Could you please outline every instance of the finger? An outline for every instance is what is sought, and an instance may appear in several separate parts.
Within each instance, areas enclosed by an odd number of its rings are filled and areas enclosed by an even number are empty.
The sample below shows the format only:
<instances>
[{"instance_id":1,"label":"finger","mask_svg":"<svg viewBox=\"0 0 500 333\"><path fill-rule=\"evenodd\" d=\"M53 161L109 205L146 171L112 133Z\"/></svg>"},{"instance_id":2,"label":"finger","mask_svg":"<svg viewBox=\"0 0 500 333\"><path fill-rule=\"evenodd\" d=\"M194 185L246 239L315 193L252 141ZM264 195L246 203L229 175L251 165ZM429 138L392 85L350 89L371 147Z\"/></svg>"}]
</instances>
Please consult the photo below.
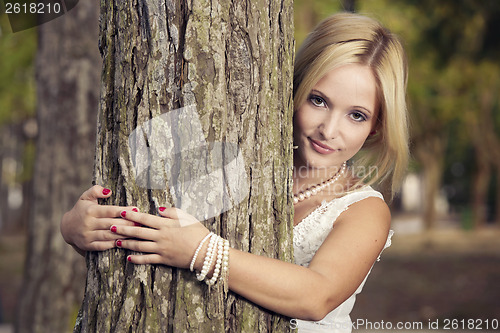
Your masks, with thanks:
<instances>
[{"instance_id":1,"label":"finger","mask_svg":"<svg viewBox=\"0 0 500 333\"><path fill-rule=\"evenodd\" d=\"M80 199L84 200L88 200L97 202L98 197L99 198L106 198L110 196L111 196L112 192L110 189L102 187L103 186L98 185L94 185L94 186L90 188L81 195Z\"/></svg>"},{"instance_id":2,"label":"finger","mask_svg":"<svg viewBox=\"0 0 500 333\"><path fill-rule=\"evenodd\" d=\"M177 227L181 226L180 223L181 222L176 215L168 211L170 209L163 207L159 207L158 210L160 215L163 219L163 222L168 224L167 225L170 227Z\"/></svg>"},{"instance_id":3,"label":"finger","mask_svg":"<svg viewBox=\"0 0 500 333\"><path fill-rule=\"evenodd\" d=\"M115 241L118 239L124 239L127 237L118 235L117 234L112 232L108 229L109 230L103 230L95 231L92 235L92 237L96 240L93 242L108 241Z\"/></svg>"},{"instance_id":4,"label":"finger","mask_svg":"<svg viewBox=\"0 0 500 333\"><path fill-rule=\"evenodd\" d=\"M179 219L179 212L183 212L183 211L174 207L159 207L158 209L161 216L173 219Z\"/></svg>"},{"instance_id":5,"label":"finger","mask_svg":"<svg viewBox=\"0 0 500 333\"><path fill-rule=\"evenodd\" d=\"M110 240L106 241L98 241L92 242L89 246L89 250L92 251L104 251L110 249L115 248L115 240Z\"/></svg>"},{"instance_id":6,"label":"finger","mask_svg":"<svg viewBox=\"0 0 500 333\"><path fill-rule=\"evenodd\" d=\"M134 264L160 264L162 263L162 259L160 255L156 254L147 254L143 255L129 255L127 258L128 261Z\"/></svg>"},{"instance_id":7,"label":"finger","mask_svg":"<svg viewBox=\"0 0 500 333\"><path fill-rule=\"evenodd\" d=\"M155 241L159 238L159 231L155 229L127 226L121 226L116 224L110 227L110 231L118 235L119 235L131 238L139 238L139 239Z\"/></svg>"},{"instance_id":8,"label":"finger","mask_svg":"<svg viewBox=\"0 0 500 333\"><path fill-rule=\"evenodd\" d=\"M175 223L170 226L182 227L185 227L199 222L195 217L191 215L180 209L172 207L170 208L160 207L159 210L160 215L166 218L168 218L175 222Z\"/></svg>"},{"instance_id":9,"label":"finger","mask_svg":"<svg viewBox=\"0 0 500 333\"><path fill-rule=\"evenodd\" d=\"M150 227L155 229L159 229L165 226L174 226L173 221L167 218L160 217L149 214L131 211L123 210L120 214L122 218L138 223L142 225Z\"/></svg>"},{"instance_id":10,"label":"finger","mask_svg":"<svg viewBox=\"0 0 500 333\"><path fill-rule=\"evenodd\" d=\"M139 252L154 253L158 251L158 247L157 243L150 241L143 241L132 239L116 239L115 243L117 247L131 250Z\"/></svg>"},{"instance_id":11,"label":"finger","mask_svg":"<svg viewBox=\"0 0 500 333\"><path fill-rule=\"evenodd\" d=\"M92 207L93 211L91 215L97 218L110 218L114 217L115 218L123 217L122 214L123 211L129 212L133 211L136 212L138 211L137 207L129 206L131 207L119 206L97 205L96 205Z\"/></svg>"},{"instance_id":12,"label":"finger","mask_svg":"<svg viewBox=\"0 0 500 333\"><path fill-rule=\"evenodd\" d=\"M128 226L141 226L141 225L135 222L120 218L101 218L97 220L96 221L96 225L94 229L95 230L101 230L110 231L110 229L113 225Z\"/></svg>"}]
</instances>

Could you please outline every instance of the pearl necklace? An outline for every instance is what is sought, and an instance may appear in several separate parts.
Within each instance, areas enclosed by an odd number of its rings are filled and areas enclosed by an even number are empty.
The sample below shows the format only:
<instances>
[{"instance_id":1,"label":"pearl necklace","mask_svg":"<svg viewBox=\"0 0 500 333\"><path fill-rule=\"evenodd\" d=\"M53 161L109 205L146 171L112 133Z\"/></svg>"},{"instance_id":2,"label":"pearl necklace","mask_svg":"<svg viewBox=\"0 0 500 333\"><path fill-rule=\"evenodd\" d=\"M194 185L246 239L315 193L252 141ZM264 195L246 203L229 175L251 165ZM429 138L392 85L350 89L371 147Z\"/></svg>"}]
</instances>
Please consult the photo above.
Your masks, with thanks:
<instances>
[{"instance_id":1,"label":"pearl necklace","mask_svg":"<svg viewBox=\"0 0 500 333\"><path fill-rule=\"evenodd\" d=\"M330 178L324 181L323 182L312 186L303 191L302 191L297 194L293 196L293 203L296 204L317 194L322 191L326 187L331 185L337 181L341 175L345 172L346 167L346 163L345 161L342 165L341 169L337 171L337 173Z\"/></svg>"}]
</instances>

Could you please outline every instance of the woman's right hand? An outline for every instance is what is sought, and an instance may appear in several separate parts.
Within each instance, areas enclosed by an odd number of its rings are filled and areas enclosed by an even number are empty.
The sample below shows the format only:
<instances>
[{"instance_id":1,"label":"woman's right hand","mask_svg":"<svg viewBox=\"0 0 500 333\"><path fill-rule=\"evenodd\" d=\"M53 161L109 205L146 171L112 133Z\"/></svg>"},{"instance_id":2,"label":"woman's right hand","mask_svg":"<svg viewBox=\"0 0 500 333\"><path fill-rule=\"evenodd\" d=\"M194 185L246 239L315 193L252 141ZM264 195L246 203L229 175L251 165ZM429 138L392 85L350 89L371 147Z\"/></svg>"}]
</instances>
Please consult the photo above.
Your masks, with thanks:
<instances>
[{"instance_id":1,"label":"woman's right hand","mask_svg":"<svg viewBox=\"0 0 500 333\"><path fill-rule=\"evenodd\" d=\"M134 223L121 218L120 213L124 210L138 210L134 207L130 207L99 205L98 198L107 198L111 196L111 191L98 185L95 185L83 193L72 209L63 215L60 226L61 233L65 241L74 247L80 254L84 255L85 251L102 251L113 248L117 239L117 235L109 230L112 225L123 225L127 226L134 225Z\"/></svg>"}]
</instances>

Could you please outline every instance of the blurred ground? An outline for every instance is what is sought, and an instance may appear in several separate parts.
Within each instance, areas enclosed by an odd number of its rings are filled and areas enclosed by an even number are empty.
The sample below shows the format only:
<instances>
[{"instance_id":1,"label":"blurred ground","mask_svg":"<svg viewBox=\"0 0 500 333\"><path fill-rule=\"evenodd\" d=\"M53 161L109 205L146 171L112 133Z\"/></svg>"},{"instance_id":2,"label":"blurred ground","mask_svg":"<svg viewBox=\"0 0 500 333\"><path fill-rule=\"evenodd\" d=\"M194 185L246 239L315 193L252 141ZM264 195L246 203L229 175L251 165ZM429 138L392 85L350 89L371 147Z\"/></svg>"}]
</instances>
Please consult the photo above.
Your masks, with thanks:
<instances>
[{"instance_id":1,"label":"blurred ground","mask_svg":"<svg viewBox=\"0 0 500 333\"><path fill-rule=\"evenodd\" d=\"M492 331L485 329L486 320L500 320L500 228L489 227L478 231L464 231L446 226L430 233L416 233L410 229L397 224L402 220L395 219L394 227L396 231L391 247L384 251L380 262L376 263L362 293L358 297L352 316L353 321L362 320L373 325L371 330L369 326L358 326L359 332L383 332L383 329L372 329L383 320L385 324L390 323L395 326L399 322L408 325L415 323L422 323L424 331L428 331L429 322L439 321L442 330L446 320L477 320L483 320L481 332ZM0 333L12 332L10 325L14 320L18 294L21 287L26 239L21 232L0 234ZM408 221L407 226L413 225Z\"/></svg>"},{"instance_id":2,"label":"blurred ground","mask_svg":"<svg viewBox=\"0 0 500 333\"><path fill-rule=\"evenodd\" d=\"M500 332L500 228L490 226L477 231L464 231L446 226L435 231L426 233L412 233L402 228L394 235L391 247L385 250L380 262L376 263L362 293L358 297L352 315L352 320L379 325L382 320L393 324L402 323L408 325L422 323L422 329L429 331L429 323L438 323L439 328L457 331L464 326L466 330L469 324L482 332L491 331L491 323ZM457 325L458 329L452 329L452 324ZM399 228L395 219L395 230ZM361 329L371 328L361 326Z\"/></svg>"}]
</instances>

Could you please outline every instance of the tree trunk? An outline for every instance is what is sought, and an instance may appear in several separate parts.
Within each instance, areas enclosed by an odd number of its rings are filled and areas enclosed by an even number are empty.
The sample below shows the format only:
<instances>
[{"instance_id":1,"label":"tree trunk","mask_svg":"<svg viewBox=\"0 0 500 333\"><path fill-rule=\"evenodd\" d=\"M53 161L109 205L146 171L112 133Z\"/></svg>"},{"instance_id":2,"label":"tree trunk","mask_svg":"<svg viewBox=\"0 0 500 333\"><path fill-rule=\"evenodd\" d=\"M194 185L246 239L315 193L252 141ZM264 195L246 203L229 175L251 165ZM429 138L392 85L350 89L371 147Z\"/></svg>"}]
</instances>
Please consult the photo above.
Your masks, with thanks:
<instances>
[{"instance_id":1,"label":"tree trunk","mask_svg":"<svg viewBox=\"0 0 500 333\"><path fill-rule=\"evenodd\" d=\"M98 7L91 2L82 1L75 9L58 19L39 27L39 45L36 65L39 133L37 139L34 178L34 203L30 210L28 233L28 246L24 281L16 325L16 332L69 332L77 314L85 279L84 260L63 241L59 229L59 224L63 214L70 209L84 190L90 186L95 140L95 125L97 116L99 71L96 66L99 62L97 39Z\"/></svg>"},{"instance_id":2,"label":"tree trunk","mask_svg":"<svg viewBox=\"0 0 500 333\"><path fill-rule=\"evenodd\" d=\"M483 63L479 68L480 78L475 84L475 88L478 92L477 107L473 110L477 113L473 122L468 123L468 130L471 131L472 141L475 151L475 159L476 169L472 178L473 183L472 186L471 201L473 210L473 227L477 229L484 226L488 221L488 213L490 200L488 200L490 186L495 170L500 167L500 140L495 122L495 114L498 103L498 90L500 86L498 75L499 70L497 65L492 66L487 63Z\"/></svg>"},{"instance_id":3,"label":"tree trunk","mask_svg":"<svg viewBox=\"0 0 500 333\"><path fill-rule=\"evenodd\" d=\"M423 198L423 221L425 230L430 230L435 227L437 216L436 201L442 182L442 177L444 160L443 158L446 145L445 139L436 136L430 135L426 138L420 140L420 144L415 147L415 154L425 167L423 170L423 189L424 193Z\"/></svg>"},{"instance_id":4,"label":"tree trunk","mask_svg":"<svg viewBox=\"0 0 500 333\"><path fill-rule=\"evenodd\" d=\"M492 167L487 152L480 147L480 151L476 146L476 164L476 169L472 177L473 183L471 197L473 212L473 228L478 229L486 224L488 216L488 195L491 177L492 175Z\"/></svg>"},{"instance_id":5,"label":"tree trunk","mask_svg":"<svg viewBox=\"0 0 500 333\"><path fill-rule=\"evenodd\" d=\"M95 168L95 181L113 190L112 204L135 205L143 212L157 212L157 206L172 204L200 217L208 228L228 239L234 248L287 261L292 261L292 206L291 202L292 142L293 8L291 0L233 1L136 1L101 1L101 43L103 70ZM288 320L262 309L232 293L225 295L197 281L193 273L159 265L136 266L126 263L126 250L114 249L101 253L89 253L87 257L88 276L84 302L75 328L76 332L281 332L289 330ZM223 190L212 180L201 182L209 169L216 173L218 159L223 162ZM228 194L234 202L227 204ZM195 161L203 161L196 169Z\"/></svg>"},{"instance_id":6,"label":"tree trunk","mask_svg":"<svg viewBox=\"0 0 500 333\"><path fill-rule=\"evenodd\" d=\"M494 223L498 226L500 226L500 166L496 166L495 170L496 182L496 196L495 205L494 210L495 208Z\"/></svg>"}]
</instances>

